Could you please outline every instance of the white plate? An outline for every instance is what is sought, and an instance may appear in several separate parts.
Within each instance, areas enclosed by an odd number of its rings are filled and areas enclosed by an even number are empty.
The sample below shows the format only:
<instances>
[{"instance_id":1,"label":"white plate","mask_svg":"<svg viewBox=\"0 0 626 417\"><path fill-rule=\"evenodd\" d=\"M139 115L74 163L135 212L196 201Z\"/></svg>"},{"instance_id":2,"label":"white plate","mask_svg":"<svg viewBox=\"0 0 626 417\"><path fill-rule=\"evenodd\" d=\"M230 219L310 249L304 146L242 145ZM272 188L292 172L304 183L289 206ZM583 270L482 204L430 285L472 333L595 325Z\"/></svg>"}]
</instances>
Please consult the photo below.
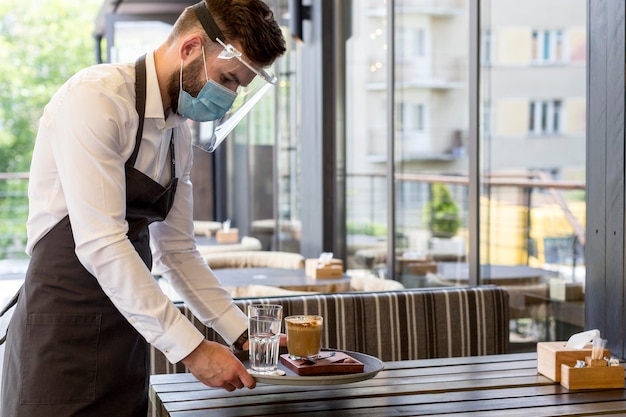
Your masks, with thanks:
<instances>
[{"instance_id":1,"label":"white plate","mask_svg":"<svg viewBox=\"0 0 626 417\"><path fill-rule=\"evenodd\" d=\"M333 374L309 376L302 376L297 374L285 366L279 361L278 368L286 373L284 376L274 375L264 375L252 373L257 382L278 385L295 385L304 386L327 385L334 385L351 383L366 380L372 378L380 372L384 367L383 362L377 358L366 354L342 350L332 349L322 349L322 351L338 351L346 353L364 364L364 368L363 372L344 374ZM250 365L245 360L244 365Z\"/></svg>"}]
</instances>

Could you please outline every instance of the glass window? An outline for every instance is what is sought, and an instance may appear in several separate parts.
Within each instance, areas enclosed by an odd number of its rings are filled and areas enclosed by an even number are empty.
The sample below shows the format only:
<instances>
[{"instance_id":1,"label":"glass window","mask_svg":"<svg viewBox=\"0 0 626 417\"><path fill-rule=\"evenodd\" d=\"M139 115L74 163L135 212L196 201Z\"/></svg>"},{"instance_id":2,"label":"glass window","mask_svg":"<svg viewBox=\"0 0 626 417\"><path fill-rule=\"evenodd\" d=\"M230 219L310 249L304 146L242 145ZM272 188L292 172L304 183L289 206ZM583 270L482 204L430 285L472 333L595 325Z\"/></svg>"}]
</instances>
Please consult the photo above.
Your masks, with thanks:
<instances>
[{"instance_id":1,"label":"glass window","mask_svg":"<svg viewBox=\"0 0 626 417\"><path fill-rule=\"evenodd\" d=\"M300 252L300 146L299 142L300 110L300 76L298 72L299 56L294 41L281 17L288 16L288 0L272 0L268 2L280 24L285 26L283 31L287 44L287 53L275 62L273 71L278 77L277 84L251 111L239 124L227 142L228 168L224 184L227 188L228 204L225 211L236 220L241 231L260 240L264 250Z\"/></svg>"},{"instance_id":2,"label":"glass window","mask_svg":"<svg viewBox=\"0 0 626 417\"><path fill-rule=\"evenodd\" d=\"M481 191L480 224L482 279L505 285L510 292L511 340L516 346L543 340L566 340L570 334L584 328L585 261L581 244L584 240L585 208L585 116L586 84L584 60L586 13L585 1L546 0L540 3L499 0L480 2L483 11L481 33L490 37L494 50L489 64L483 58L480 70L480 101L484 110L481 123L485 126L480 135ZM507 268L516 280L503 281L502 267Z\"/></svg>"},{"instance_id":3,"label":"glass window","mask_svg":"<svg viewBox=\"0 0 626 417\"><path fill-rule=\"evenodd\" d=\"M554 29L552 30L533 30L532 34L533 42L533 57L536 63L547 63L560 61L564 59L563 52L563 35L562 30Z\"/></svg>"},{"instance_id":4,"label":"glass window","mask_svg":"<svg viewBox=\"0 0 626 417\"><path fill-rule=\"evenodd\" d=\"M486 30L482 32L481 43L481 61L484 65L488 65L492 60L492 53L493 49L492 40L492 35L490 30Z\"/></svg>"},{"instance_id":5,"label":"glass window","mask_svg":"<svg viewBox=\"0 0 626 417\"><path fill-rule=\"evenodd\" d=\"M110 62L134 62L138 55L145 52L153 49L167 39L172 26L167 23L159 21L115 21L113 25L113 36L115 40L115 44L110 47Z\"/></svg>"},{"instance_id":6,"label":"glass window","mask_svg":"<svg viewBox=\"0 0 626 417\"><path fill-rule=\"evenodd\" d=\"M437 276L436 262L458 263L466 261L467 187L457 174L467 170L468 56L467 42L469 26L467 1L396 1L393 11L389 2L371 0L365 6L353 4L353 32L347 47L347 82L350 87L347 93L347 190L348 262L351 266L399 280L407 286L418 287L438 285L449 278L449 283L458 281L451 267L448 277ZM390 163L395 170L395 231L388 231L387 178ZM393 257L394 271L387 270L387 246L389 236L393 236L396 252ZM389 61L390 30L394 37L394 61ZM395 114L393 127L388 126L387 116L393 107ZM394 13L395 27L389 27L389 13ZM395 88L392 96L387 88L392 77ZM371 62L369 77L362 62ZM395 154L389 154L390 141L394 143ZM361 146L365 135L368 146ZM424 271L434 272L431 278ZM395 102L390 106L391 96Z\"/></svg>"},{"instance_id":7,"label":"glass window","mask_svg":"<svg viewBox=\"0 0 626 417\"><path fill-rule=\"evenodd\" d=\"M353 5L353 32L347 46L347 187L348 265L401 281L406 287L465 285L468 281L469 208L468 185L468 142L470 30L469 0L388 2L372 0L366 6ZM510 0L482 1L480 35L479 145L480 153L480 253L479 283L503 285L510 291L512 325L511 342L521 344L564 337L567 332L583 327L584 256L581 245L585 211L585 1L550 0L536 5ZM394 195L394 230L389 232L388 197ZM386 249L391 235L396 250L391 263ZM387 189L389 170L394 173L394 194ZM395 38L393 54L388 50L392 32ZM389 27L389 14L394 12L395 27ZM393 126L388 126L389 112L394 111ZM572 309L562 314L566 302Z\"/></svg>"},{"instance_id":8,"label":"glass window","mask_svg":"<svg viewBox=\"0 0 626 417\"><path fill-rule=\"evenodd\" d=\"M563 118L561 100L551 100L547 101L530 101L530 121L529 132L534 135L548 134L556 134L560 133L561 119Z\"/></svg>"}]
</instances>

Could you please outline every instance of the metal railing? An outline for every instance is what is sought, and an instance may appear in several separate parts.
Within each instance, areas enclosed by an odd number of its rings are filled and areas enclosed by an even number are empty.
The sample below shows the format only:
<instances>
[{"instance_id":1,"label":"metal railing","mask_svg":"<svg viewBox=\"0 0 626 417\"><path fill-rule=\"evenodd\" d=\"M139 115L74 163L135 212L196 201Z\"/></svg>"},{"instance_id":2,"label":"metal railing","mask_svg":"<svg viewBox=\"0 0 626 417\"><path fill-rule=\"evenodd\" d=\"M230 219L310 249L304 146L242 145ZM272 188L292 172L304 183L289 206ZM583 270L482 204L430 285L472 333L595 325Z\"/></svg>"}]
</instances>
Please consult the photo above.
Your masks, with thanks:
<instances>
[{"instance_id":1,"label":"metal railing","mask_svg":"<svg viewBox=\"0 0 626 417\"><path fill-rule=\"evenodd\" d=\"M558 258L570 265L580 263L585 243L584 214L584 200L585 182L555 180L540 172L531 172L526 174L494 174L483 177L481 183L481 206L487 209L481 211L481 244L488 246L487 254L492 257L486 261L500 261L504 258L503 253L508 253L510 262L518 264L529 264L534 257L540 262L555 258L554 251L559 251ZM463 225L460 234L467 233L468 209L468 177L461 175L442 175L407 173L396 174L396 236L408 237L408 251L423 249L428 243L411 244L411 235L429 236L425 232L429 227L423 212L430 196L429 187L435 183L447 184L459 208L460 220ZM349 234L364 230L377 230L381 241L386 235L386 174L347 174L348 180L347 224L353 226ZM551 256L544 251L552 251ZM350 241L356 241L352 235Z\"/></svg>"},{"instance_id":2,"label":"metal railing","mask_svg":"<svg viewBox=\"0 0 626 417\"><path fill-rule=\"evenodd\" d=\"M28 199L27 192L29 173L0 173L0 259L13 259L26 257L24 251L26 243L26 222L28 215Z\"/></svg>"}]
</instances>

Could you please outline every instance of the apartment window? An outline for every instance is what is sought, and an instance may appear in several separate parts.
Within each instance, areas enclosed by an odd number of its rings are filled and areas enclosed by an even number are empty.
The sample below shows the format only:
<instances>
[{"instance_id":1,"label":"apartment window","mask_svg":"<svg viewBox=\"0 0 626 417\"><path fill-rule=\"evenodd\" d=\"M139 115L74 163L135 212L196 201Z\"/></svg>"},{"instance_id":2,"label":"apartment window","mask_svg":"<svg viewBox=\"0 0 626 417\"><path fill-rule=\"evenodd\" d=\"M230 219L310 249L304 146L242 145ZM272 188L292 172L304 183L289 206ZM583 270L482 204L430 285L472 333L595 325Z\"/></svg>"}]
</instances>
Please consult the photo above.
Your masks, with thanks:
<instances>
[{"instance_id":1,"label":"apartment window","mask_svg":"<svg viewBox=\"0 0 626 417\"><path fill-rule=\"evenodd\" d=\"M425 109L423 104L415 104L410 107L411 113L411 118L412 120L411 127L418 131L425 131L424 124L424 113Z\"/></svg>"},{"instance_id":2,"label":"apartment window","mask_svg":"<svg viewBox=\"0 0 626 417\"><path fill-rule=\"evenodd\" d=\"M534 30L532 34L533 38L533 60L538 63L543 63L558 62L563 60L563 35L561 30Z\"/></svg>"},{"instance_id":3,"label":"apartment window","mask_svg":"<svg viewBox=\"0 0 626 417\"><path fill-rule=\"evenodd\" d=\"M559 134L561 130L562 120L562 105L560 100L549 100L545 101L531 101L530 104L529 114L530 118L529 123L529 133L536 135L542 135Z\"/></svg>"},{"instance_id":4,"label":"apartment window","mask_svg":"<svg viewBox=\"0 0 626 417\"><path fill-rule=\"evenodd\" d=\"M396 55L401 60L407 60L416 57L424 57L426 54L426 32L424 28L399 27L396 33Z\"/></svg>"},{"instance_id":5,"label":"apartment window","mask_svg":"<svg viewBox=\"0 0 626 417\"><path fill-rule=\"evenodd\" d=\"M492 132L492 106L490 100L486 100L483 104L482 109L482 114L480 119L482 122L482 134L486 136L490 135Z\"/></svg>"},{"instance_id":6,"label":"apartment window","mask_svg":"<svg viewBox=\"0 0 626 417\"><path fill-rule=\"evenodd\" d=\"M483 65L487 65L493 63L493 55L492 57L493 50L492 45L493 47L493 39L491 30L486 30L482 32L481 43L481 51L480 49L481 57L481 61Z\"/></svg>"},{"instance_id":7,"label":"apartment window","mask_svg":"<svg viewBox=\"0 0 626 417\"><path fill-rule=\"evenodd\" d=\"M418 103L401 103L403 102L397 104L396 108L397 116L397 126L399 131L416 131L423 132L425 129L425 108L424 104Z\"/></svg>"},{"instance_id":8,"label":"apartment window","mask_svg":"<svg viewBox=\"0 0 626 417\"><path fill-rule=\"evenodd\" d=\"M416 31L415 53L418 56L422 57L426 55L425 46L425 30L422 28L418 28Z\"/></svg>"}]
</instances>

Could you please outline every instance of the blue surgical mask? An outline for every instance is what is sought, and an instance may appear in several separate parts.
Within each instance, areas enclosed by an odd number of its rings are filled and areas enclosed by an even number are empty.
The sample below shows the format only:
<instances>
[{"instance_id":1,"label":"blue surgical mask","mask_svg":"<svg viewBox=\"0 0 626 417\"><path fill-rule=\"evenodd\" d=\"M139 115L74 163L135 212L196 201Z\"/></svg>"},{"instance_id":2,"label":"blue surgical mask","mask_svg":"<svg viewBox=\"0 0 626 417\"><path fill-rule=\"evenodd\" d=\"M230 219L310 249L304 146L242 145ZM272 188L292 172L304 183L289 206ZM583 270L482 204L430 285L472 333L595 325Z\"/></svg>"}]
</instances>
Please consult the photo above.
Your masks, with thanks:
<instances>
[{"instance_id":1,"label":"blue surgical mask","mask_svg":"<svg viewBox=\"0 0 626 417\"><path fill-rule=\"evenodd\" d=\"M236 93L220 85L212 80L208 80L200 92L197 97L193 97L181 88L179 93L178 106L178 113L185 117L198 122L214 121L222 117L231 107L236 97Z\"/></svg>"},{"instance_id":2,"label":"blue surgical mask","mask_svg":"<svg viewBox=\"0 0 626 417\"><path fill-rule=\"evenodd\" d=\"M212 80L208 80L199 93L197 97L193 97L188 93L182 89L182 60L181 65L180 86L178 102L178 113L185 117L198 122L214 121L222 117L231 107L236 97L236 93ZM205 75L206 73L206 60L203 59L205 63ZM204 49L203 51L203 58L204 58Z\"/></svg>"}]
</instances>

